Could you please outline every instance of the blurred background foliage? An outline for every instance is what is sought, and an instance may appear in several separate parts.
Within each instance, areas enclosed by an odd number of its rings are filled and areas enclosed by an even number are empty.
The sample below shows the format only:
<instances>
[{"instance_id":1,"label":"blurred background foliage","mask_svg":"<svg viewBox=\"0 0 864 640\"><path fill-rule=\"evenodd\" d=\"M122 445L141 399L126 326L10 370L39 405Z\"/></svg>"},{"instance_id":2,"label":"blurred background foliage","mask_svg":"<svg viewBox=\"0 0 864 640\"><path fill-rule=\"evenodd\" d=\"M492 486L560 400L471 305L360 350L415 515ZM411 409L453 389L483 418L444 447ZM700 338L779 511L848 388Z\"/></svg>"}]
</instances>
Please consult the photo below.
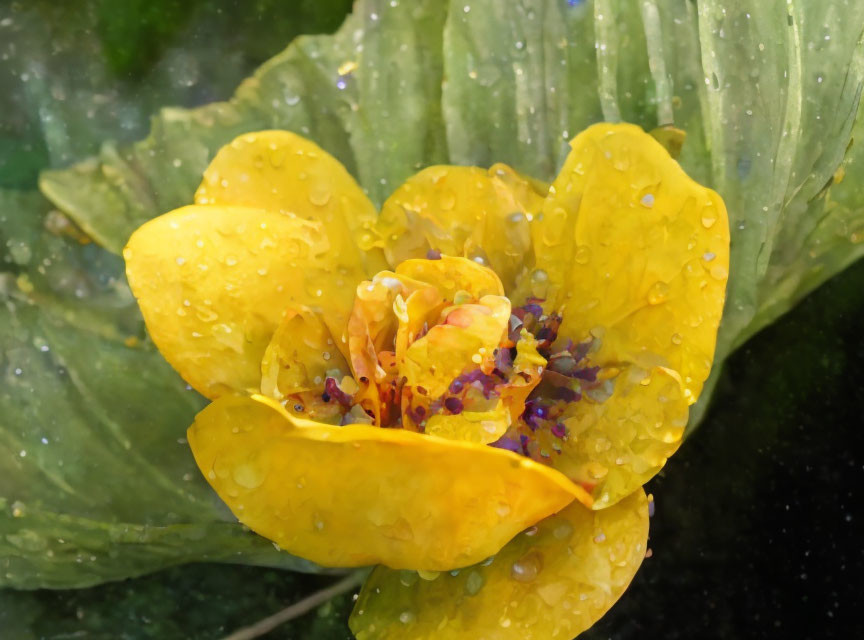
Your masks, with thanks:
<instances>
[{"instance_id":1,"label":"blurred background foliage","mask_svg":"<svg viewBox=\"0 0 864 640\"><path fill-rule=\"evenodd\" d=\"M591 633L591 638L813 638L854 637L864 631L857 609L864 566L861 544L863 511L853 499L864 478L864 437L860 428L864 393L864 265L859 263L824 285L790 313L757 336L728 360L703 427L650 485L659 505L652 526L652 553L627 595ZM350 0L252 0L245 2L202 0L67 0L0 1L0 188L34 189L39 170L66 165L96 152L102 140L134 141L147 134L150 116L164 105L193 106L227 98L245 77L299 33L333 32L350 9ZM78 590L0 591L0 638L15 640L78 638L213 638L254 621L331 582L332 578L241 566L193 563L134 579ZM351 637L345 624L352 600L346 595L270 635L274 638L339 639Z\"/></svg>"},{"instance_id":2,"label":"blurred background foliage","mask_svg":"<svg viewBox=\"0 0 864 640\"><path fill-rule=\"evenodd\" d=\"M257 67L301 33L327 33L336 29L350 10L351 0L259 0L237 1L191 0L32 0L10 1L0 1L0 188L35 188L39 170L63 166L95 153L103 140L134 141L147 135L150 116L166 105L189 107L228 98L239 83Z\"/></svg>"}]
</instances>

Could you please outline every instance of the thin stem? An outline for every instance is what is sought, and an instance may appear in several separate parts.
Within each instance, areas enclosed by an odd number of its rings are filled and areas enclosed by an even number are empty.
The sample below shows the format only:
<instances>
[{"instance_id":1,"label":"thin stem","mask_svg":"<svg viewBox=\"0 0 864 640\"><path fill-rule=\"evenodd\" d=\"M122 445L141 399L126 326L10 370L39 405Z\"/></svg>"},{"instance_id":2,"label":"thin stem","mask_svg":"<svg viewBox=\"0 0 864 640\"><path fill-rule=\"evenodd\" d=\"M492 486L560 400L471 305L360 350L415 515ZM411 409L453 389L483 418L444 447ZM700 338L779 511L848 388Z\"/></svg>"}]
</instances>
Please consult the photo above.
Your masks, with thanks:
<instances>
[{"instance_id":1,"label":"thin stem","mask_svg":"<svg viewBox=\"0 0 864 640\"><path fill-rule=\"evenodd\" d=\"M261 620L250 626L242 628L223 638L223 640L251 640L271 631L278 626L303 615L339 595L355 588L363 582L364 574L360 572L350 574L341 580L295 603L276 613Z\"/></svg>"}]
</instances>

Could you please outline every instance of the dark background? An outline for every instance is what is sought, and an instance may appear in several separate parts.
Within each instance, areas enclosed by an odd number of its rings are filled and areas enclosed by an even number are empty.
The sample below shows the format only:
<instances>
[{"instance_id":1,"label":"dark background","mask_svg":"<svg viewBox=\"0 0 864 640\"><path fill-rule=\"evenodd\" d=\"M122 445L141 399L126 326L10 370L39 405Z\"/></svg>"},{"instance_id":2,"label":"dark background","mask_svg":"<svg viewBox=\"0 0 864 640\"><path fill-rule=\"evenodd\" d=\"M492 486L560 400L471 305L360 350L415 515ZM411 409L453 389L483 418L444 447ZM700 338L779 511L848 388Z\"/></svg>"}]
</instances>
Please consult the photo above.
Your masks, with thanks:
<instances>
[{"instance_id":1,"label":"dark background","mask_svg":"<svg viewBox=\"0 0 864 640\"><path fill-rule=\"evenodd\" d=\"M627 594L588 635L593 639L692 638L864 638L861 588L864 584L864 510L858 495L864 479L864 263L859 263L818 290L779 322L761 333L729 359L706 420L648 488L657 501L650 542L651 552ZM350 7L350 0L213 2L202 0L129 0L123 3L101 0L0 2L0 54L15 40L18 58L0 60L0 186L33 189L38 171L94 152L100 138L137 139L147 133L147 115L165 103L187 106L227 97L238 82L299 33L333 31ZM8 592L0 595L0 638L213 638L257 620L333 580L249 567L195 564L141 578L78 591ZM99 131L59 154L45 143L45 127L21 74L35 59L46 74L70 73L68 56L81 65L97 65L86 81L70 79L71 87L109 91L109 106L99 116ZM347 595L268 636L274 638L350 638L345 622L352 603Z\"/></svg>"}]
</instances>

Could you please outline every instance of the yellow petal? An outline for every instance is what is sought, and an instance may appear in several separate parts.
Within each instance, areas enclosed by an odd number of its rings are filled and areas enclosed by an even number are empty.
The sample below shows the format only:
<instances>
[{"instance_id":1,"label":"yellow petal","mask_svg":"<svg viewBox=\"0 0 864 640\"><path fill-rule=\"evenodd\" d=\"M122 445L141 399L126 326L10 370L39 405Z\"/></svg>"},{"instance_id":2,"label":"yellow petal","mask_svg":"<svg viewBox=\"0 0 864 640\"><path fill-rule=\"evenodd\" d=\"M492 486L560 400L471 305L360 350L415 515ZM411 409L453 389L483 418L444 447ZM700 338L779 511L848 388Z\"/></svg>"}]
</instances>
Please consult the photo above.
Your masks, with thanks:
<instances>
[{"instance_id":1,"label":"yellow petal","mask_svg":"<svg viewBox=\"0 0 864 640\"><path fill-rule=\"evenodd\" d=\"M329 330L319 315L304 307L299 310L287 310L268 346L261 362L261 392L278 400L290 395L312 390L323 389L325 380L329 375L339 380L351 373L346 361L339 351Z\"/></svg>"},{"instance_id":2,"label":"yellow petal","mask_svg":"<svg viewBox=\"0 0 864 640\"><path fill-rule=\"evenodd\" d=\"M524 257L530 251L531 241L528 219L540 211L545 190L544 185L524 178L505 165L496 165L488 170L473 167L451 166L434 166L423 170L411 178L392 194L385 203L376 227L377 241L375 245L383 248L390 264L398 264L406 259L424 257L429 249L439 250L444 254L482 260L493 269L509 288L522 268Z\"/></svg>"},{"instance_id":3,"label":"yellow petal","mask_svg":"<svg viewBox=\"0 0 864 640\"><path fill-rule=\"evenodd\" d=\"M435 286L446 300L453 301L457 292L464 291L477 300L486 295L504 296L504 288L496 272L491 269L466 258L445 255L438 259L408 259L398 265L395 270L397 274Z\"/></svg>"},{"instance_id":4,"label":"yellow petal","mask_svg":"<svg viewBox=\"0 0 864 640\"><path fill-rule=\"evenodd\" d=\"M321 223L256 209L214 206L188 206L151 220L134 232L124 252L130 285L138 301L151 336L162 353L188 383L211 399L229 392L259 388L262 356L287 307L304 305L322 314L334 335L341 335L352 304L354 283L363 278L362 266L349 254L334 253L329 232Z\"/></svg>"},{"instance_id":5,"label":"yellow petal","mask_svg":"<svg viewBox=\"0 0 864 640\"><path fill-rule=\"evenodd\" d=\"M521 283L520 291L549 300L548 306L563 310L563 323L558 334L579 341L600 330L603 335L601 351L592 356L597 364L616 362L636 363L650 358L680 373L688 401L694 403L711 368L718 325L723 310L729 258L729 227L724 203L718 194L692 181L656 140L636 126L601 124L589 128L571 141L571 151L544 204L542 217L532 224L537 269Z\"/></svg>"},{"instance_id":6,"label":"yellow petal","mask_svg":"<svg viewBox=\"0 0 864 640\"><path fill-rule=\"evenodd\" d=\"M622 370L616 378L605 383L612 388L611 396L603 398L608 392L602 388L589 393L593 396L572 404L564 421L567 436L562 440L556 439L562 452L552 456L550 464L592 493L595 509L602 509L614 504L640 487L658 472L679 446L688 417L688 407L678 375L673 371L659 367L647 369L631 365Z\"/></svg>"},{"instance_id":7,"label":"yellow petal","mask_svg":"<svg viewBox=\"0 0 864 640\"><path fill-rule=\"evenodd\" d=\"M475 368L497 348L504 336L509 322L511 309L509 300L505 297L488 295L480 299L477 304L463 304L452 308L444 323L432 327L426 335L412 343L405 352L404 360L400 364L400 374L405 376L407 386L422 387L427 390L429 397L439 397L444 393L452 381L468 368Z\"/></svg>"},{"instance_id":8,"label":"yellow petal","mask_svg":"<svg viewBox=\"0 0 864 640\"><path fill-rule=\"evenodd\" d=\"M506 432L511 422L510 414L507 407L503 401L498 401L497 405L491 410L478 412L464 411L456 415L438 414L433 415L426 423L424 432L429 435L450 439L486 444L496 441Z\"/></svg>"},{"instance_id":9,"label":"yellow petal","mask_svg":"<svg viewBox=\"0 0 864 640\"><path fill-rule=\"evenodd\" d=\"M241 135L220 150L203 175L203 180L195 195L195 204L244 206L264 209L322 223L326 226L334 252L346 252L365 262L366 272L371 273L386 268L379 250L362 256L353 239L368 234L377 217L374 206L356 182L339 161L311 141L289 131L266 130Z\"/></svg>"},{"instance_id":10,"label":"yellow petal","mask_svg":"<svg viewBox=\"0 0 864 640\"><path fill-rule=\"evenodd\" d=\"M392 353L397 340L397 332L400 326L400 319L394 309L397 300L406 298L414 304L422 302L420 298L415 298L412 294L421 292L434 298L438 295L434 288L421 282L387 271L376 274L372 280L361 282L356 289L356 296L347 326L347 337L351 368L361 388L355 400L366 410L372 412L376 425L389 424L394 416L390 413L399 409L380 397L379 385L396 376L392 367L384 368L382 359L386 353ZM407 309L401 315L407 315Z\"/></svg>"},{"instance_id":11,"label":"yellow petal","mask_svg":"<svg viewBox=\"0 0 864 640\"><path fill-rule=\"evenodd\" d=\"M205 407L187 433L199 469L241 522L289 552L326 566L360 566L380 563L398 569L449 570L478 562L493 554L520 531L568 505L581 491L555 470L501 449L427 436L403 430L354 425L335 427L298 419L287 414L277 402L264 397L225 396Z\"/></svg>"},{"instance_id":12,"label":"yellow petal","mask_svg":"<svg viewBox=\"0 0 864 640\"><path fill-rule=\"evenodd\" d=\"M575 502L558 514L539 523L536 528L518 536L490 561L454 573L443 573L431 580L420 577L415 572L395 571L382 567L376 568L364 585L349 623L358 640L570 640L593 625L624 592L645 556L648 530L647 498L641 489L611 508L596 513Z\"/></svg>"}]
</instances>

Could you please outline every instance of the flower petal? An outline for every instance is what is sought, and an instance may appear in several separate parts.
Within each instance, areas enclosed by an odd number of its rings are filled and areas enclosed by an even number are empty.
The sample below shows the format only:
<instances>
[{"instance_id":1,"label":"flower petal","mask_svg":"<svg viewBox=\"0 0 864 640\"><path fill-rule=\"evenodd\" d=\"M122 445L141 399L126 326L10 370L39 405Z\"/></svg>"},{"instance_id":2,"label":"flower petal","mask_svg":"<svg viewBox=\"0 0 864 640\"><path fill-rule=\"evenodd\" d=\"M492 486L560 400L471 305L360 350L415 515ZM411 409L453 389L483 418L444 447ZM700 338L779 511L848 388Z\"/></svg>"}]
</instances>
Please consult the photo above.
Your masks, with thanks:
<instances>
[{"instance_id":1,"label":"flower petal","mask_svg":"<svg viewBox=\"0 0 864 640\"><path fill-rule=\"evenodd\" d=\"M215 401L200 413L188 432L188 440L202 473L240 521L287 551L326 566L360 566L380 563L396 568L447 570L473 564L495 553L518 532L566 506L584 493L556 471L501 449L427 436L403 430L354 425L336 427L298 419L288 414L277 402L262 396L226 396Z\"/></svg>"},{"instance_id":2,"label":"flower petal","mask_svg":"<svg viewBox=\"0 0 864 640\"><path fill-rule=\"evenodd\" d=\"M711 368L718 326L723 308L729 260L729 227L724 203L718 194L692 181L656 140L636 126L625 124L601 124L590 127L571 142L571 151L544 204L542 217L532 224L537 269L521 283L523 295L537 295L563 311L563 322L558 334L579 341L598 329L603 332L602 348L593 357L597 364L616 362L636 363L649 358L680 373L688 401L694 403Z\"/></svg>"},{"instance_id":3,"label":"flower petal","mask_svg":"<svg viewBox=\"0 0 864 640\"><path fill-rule=\"evenodd\" d=\"M261 358L286 308L304 305L322 313L334 336L341 336L351 308L354 284L365 275L356 254L335 252L329 233L321 223L261 210L218 206L187 206L151 220L134 232L124 252L130 285L138 301L151 336L162 353L188 383L210 399L231 392L259 388Z\"/></svg>"},{"instance_id":4,"label":"flower petal","mask_svg":"<svg viewBox=\"0 0 864 640\"><path fill-rule=\"evenodd\" d=\"M593 509L603 509L621 500L652 478L679 447L688 418L688 406L678 374L672 370L656 367L650 369L630 365L607 383L612 389L609 397L603 397L604 389L596 390L593 398L585 398L570 405L565 419L566 437L562 440L549 436L556 441L561 451L550 459L553 466L590 492L594 500Z\"/></svg>"},{"instance_id":5,"label":"flower petal","mask_svg":"<svg viewBox=\"0 0 864 640\"><path fill-rule=\"evenodd\" d=\"M576 502L510 542L490 561L457 572L445 573L428 580L414 572L400 572L381 567L375 569L364 585L349 623L358 640L569 640L588 628L601 617L624 592L645 556L648 530L648 503L644 492L640 489L613 507L602 511L591 511Z\"/></svg>"},{"instance_id":6,"label":"flower petal","mask_svg":"<svg viewBox=\"0 0 864 640\"><path fill-rule=\"evenodd\" d=\"M508 288L523 268L524 257L530 251L531 241L528 218L539 212L546 192L545 185L525 178L506 165L496 165L488 170L475 167L453 166L434 166L425 169L409 179L390 196L384 204L376 228L377 241L375 245L383 248L390 264L396 265L407 259L423 257L432 248L445 254L479 259L494 269Z\"/></svg>"},{"instance_id":7,"label":"flower petal","mask_svg":"<svg viewBox=\"0 0 864 640\"><path fill-rule=\"evenodd\" d=\"M394 304L401 298L412 302L412 307L418 306L424 298L428 299L434 309L438 294L433 286L385 270L375 275L371 281L364 281L357 286L353 307L347 325L347 338L351 367L360 389L356 399L364 409L372 414L375 425L389 424L394 416L390 414L397 410L386 398L382 398L379 388L384 382L396 378L395 359L392 355L395 344L407 340L407 336L397 336L400 320L394 310Z\"/></svg>"},{"instance_id":8,"label":"flower petal","mask_svg":"<svg viewBox=\"0 0 864 640\"><path fill-rule=\"evenodd\" d=\"M486 295L504 296L504 286L495 271L472 260L456 256L444 255L439 259L432 260L424 259L408 259L398 264L395 270L396 274L436 286L444 299L453 301L456 293L461 290L470 294L473 298L478 299Z\"/></svg>"},{"instance_id":9,"label":"flower petal","mask_svg":"<svg viewBox=\"0 0 864 640\"><path fill-rule=\"evenodd\" d=\"M329 330L320 316L303 306L300 310L288 309L283 317L266 350L261 362L261 389L264 394L278 400L290 395L312 390L323 389L326 378L331 376L339 380L350 374L350 369L345 359L339 351Z\"/></svg>"},{"instance_id":10,"label":"flower petal","mask_svg":"<svg viewBox=\"0 0 864 640\"><path fill-rule=\"evenodd\" d=\"M461 440L483 444L494 442L500 438L507 430L511 422L510 414L504 402L500 400L493 409L478 412L464 411L456 415L434 414L425 425L426 434L448 439Z\"/></svg>"},{"instance_id":11,"label":"flower petal","mask_svg":"<svg viewBox=\"0 0 864 640\"><path fill-rule=\"evenodd\" d=\"M425 388L430 397L439 397L464 370L478 365L496 349L506 334L511 312L510 302L506 297L489 295L483 297L475 304L464 304L454 308L447 316L445 322L434 326L422 337L416 340L406 349L404 359L400 364L400 374L404 375L408 386Z\"/></svg>"},{"instance_id":12,"label":"flower petal","mask_svg":"<svg viewBox=\"0 0 864 640\"><path fill-rule=\"evenodd\" d=\"M267 130L240 135L220 150L204 173L202 182L195 194L195 204L244 206L264 209L323 223L326 227L334 252L359 253L354 239L369 232L377 217L374 206L353 178L339 161L311 141L289 131ZM373 273L386 267L379 250L373 250L370 254L357 257L365 260L366 273Z\"/></svg>"},{"instance_id":13,"label":"flower petal","mask_svg":"<svg viewBox=\"0 0 864 640\"><path fill-rule=\"evenodd\" d=\"M400 263L395 272L387 271L376 274L372 280L360 284L357 288L355 301L348 325L348 340L352 369L360 385L358 402L373 415L376 425L388 424L396 407L388 405L376 385L396 377L395 363L403 362L408 348L423 331L425 326L437 324L441 311L453 304L458 292L463 291L476 300L487 295L503 296L503 286L495 273L490 269L461 257L443 256L437 260L413 259ZM465 358L470 362L470 358L480 345L475 345L474 349ZM409 428L417 428L406 420L402 425ZM449 379L438 384L446 388ZM425 367L425 360L414 367ZM423 345L412 352L415 356Z\"/></svg>"}]
</instances>

